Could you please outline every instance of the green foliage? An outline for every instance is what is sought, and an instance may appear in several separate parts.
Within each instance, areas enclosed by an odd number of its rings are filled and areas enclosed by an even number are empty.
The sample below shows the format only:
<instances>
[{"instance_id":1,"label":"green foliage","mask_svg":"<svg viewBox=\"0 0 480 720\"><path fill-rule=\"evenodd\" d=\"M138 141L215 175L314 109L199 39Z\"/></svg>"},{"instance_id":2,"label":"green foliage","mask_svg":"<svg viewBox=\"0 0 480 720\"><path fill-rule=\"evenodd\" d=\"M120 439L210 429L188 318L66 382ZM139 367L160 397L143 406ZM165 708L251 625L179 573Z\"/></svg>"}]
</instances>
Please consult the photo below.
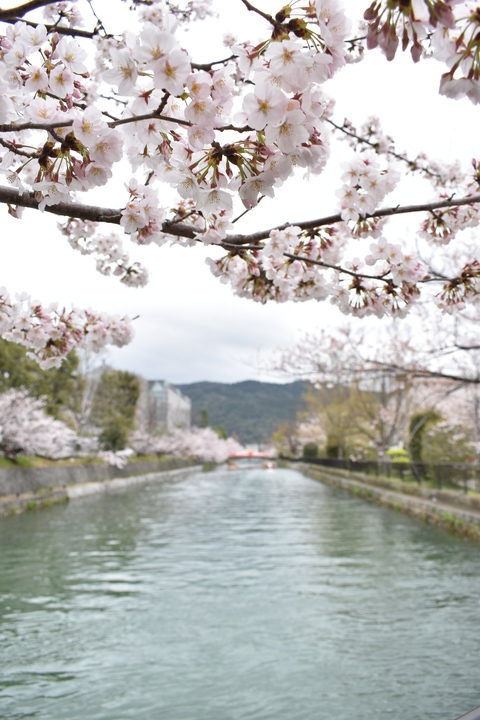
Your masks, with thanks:
<instances>
[{"instance_id":1,"label":"green foliage","mask_svg":"<svg viewBox=\"0 0 480 720\"><path fill-rule=\"evenodd\" d=\"M327 437L326 452L326 457L333 459L343 459L345 456L345 449L344 445L338 442L338 440L330 435Z\"/></svg>"},{"instance_id":2,"label":"green foliage","mask_svg":"<svg viewBox=\"0 0 480 720\"><path fill-rule=\"evenodd\" d=\"M297 456L300 449L297 433L297 426L293 423L283 423L272 432L271 441L279 454L289 456Z\"/></svg>"},{"instance_id":3,"label":"green foliage","mask_svg":"<svg viewBox=\"0 0 480 720\"><path fill-rule=\"evenodd\" d=\"M207 409L203 408L202 408L199 415L198 426L198 427L203 428L205 428L209 426L209 417Z\"/></svg>"},{"instance_id":4,"label":"green foliage","mask_svg":"<svg viewBox=\"0 0 480 720\"><path fill-rule=\"evenodd\" d=\"M224 427L220 425L217 425L213 428L216 433L220 439L227 439L228 437L227 433Z\"/></svg>"},{"instance_id":5,"label":"green foliage","mask_svg":"<svg viewBox=\"0 0 480 720\"><path fill-rule=\"evenodd\" d=\"M137 376L129 372L108 369L102 373L94 398L91 415L91 421L102 429L100 440L106 449L121 449L125 446L129 431L133 428L135 416L136 407L140 392L140 382Z\"/></svg>"},{"instance_id":6,"label":"green foliage","mask_svg":"<svg viewBox=\"0 0 480 720\"><path fill-rule=\"evenodd\" d=\"M34 397L44 397L46 401L46 412L55 417L70 422L80 407L84 384L78 370L79 360L77 355L73 352L68 355L60 367L43 370L36 361L28 357L26 349L17 344L0 339L0 392L4 392L9 389L23 387Z\"/></svg>"},{"instance_id":7,"label":"green foliage","mask_svg":"<svg viewBox=\"0 0 480 720\"><path fill-rule=\"evenodd\" d=\"M318 445L314 442L306 442L303 447L303 458L310 459L318 457Z\"/></svg>"},{"instance_id":8,"label":"green foliage","mask_svg":"<svg viewBox=\"0 0 480 720\"><path fill-rule=\"evenodd\" d=\"M471 438L463 427L456 425L451 425L444 423L440 423L426 431L423 440L422 456L424 462L433 464L438 463L463 463L470 462L475 460L475 448Z\"/></svg>"},{"instance_id":9,"label":"green foliage","mask_svg":"<svg viewBox=\"0 0 480 720\"><path fill-rule=\"evenodd\" d=\"M390 462L395 463L409 463L410 461L407 451L403 448L392 448L387 450L386 454Z\"/></svg>"},{"instance_id":10,"label":"green foliage","mask_svg":"<svg viewBox=\"0 0 480 720\"><path fill-rule=\"evenodd\" d=\"M423 462L423 443L425 432L434 425L443 419L434 409L417 413L411 416L409 424L409 432L408 451L412 462Z\"/></svg>"},{"instance_id":11,"label":"green foliage","mask_svg":"<svg viewBox=\"0 0 480 720\"><path fill-rule=\"evenodd\" d=\"M111 418L104 426L99 436L100 443L104 450L118 451L124 449L127 445L129 430L129 424L121 416L117 416Z\"/></svg>"}]
</instances>

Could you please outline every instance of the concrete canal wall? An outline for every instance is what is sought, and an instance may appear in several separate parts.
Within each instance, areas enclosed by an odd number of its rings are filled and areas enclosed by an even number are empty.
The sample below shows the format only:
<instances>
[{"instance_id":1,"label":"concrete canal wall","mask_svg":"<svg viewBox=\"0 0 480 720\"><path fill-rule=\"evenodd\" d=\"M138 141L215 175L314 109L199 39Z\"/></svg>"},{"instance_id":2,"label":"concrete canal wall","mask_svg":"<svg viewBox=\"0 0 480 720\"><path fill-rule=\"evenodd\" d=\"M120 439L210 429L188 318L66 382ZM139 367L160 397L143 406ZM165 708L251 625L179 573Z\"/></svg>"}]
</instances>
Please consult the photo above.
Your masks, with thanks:
<instances>
[{"instance_id":1,"label":"concrete canal wall","mask_svg":"<svg viewBox=\"0 0 480 720\"><path fill-rule=\"evenodd\" d=\"M457 533L480 541L480 495L471 493L465 494L456 491L428 488L408 483L381 478L315 465L302 464L296 467L306 475L321 482L342 488L362 498L408 514L421 520L453 531Z\"/></svg>"},{"instance_id":2,"label":"concrete canal wall","mask_svg":"<svg viewBox=\"0 0 480 720\"><path fill-rule=\"evenodd\" d=\"M36 468L22 468L0 469L0 517L43 507L96 493L108 492L130 486L167 479L176 474L201 467L192 462L179 459L172 459L168 461L138 462L130 462L122 469L103 464L66 465Z\"/></svg>"}]
</instances>

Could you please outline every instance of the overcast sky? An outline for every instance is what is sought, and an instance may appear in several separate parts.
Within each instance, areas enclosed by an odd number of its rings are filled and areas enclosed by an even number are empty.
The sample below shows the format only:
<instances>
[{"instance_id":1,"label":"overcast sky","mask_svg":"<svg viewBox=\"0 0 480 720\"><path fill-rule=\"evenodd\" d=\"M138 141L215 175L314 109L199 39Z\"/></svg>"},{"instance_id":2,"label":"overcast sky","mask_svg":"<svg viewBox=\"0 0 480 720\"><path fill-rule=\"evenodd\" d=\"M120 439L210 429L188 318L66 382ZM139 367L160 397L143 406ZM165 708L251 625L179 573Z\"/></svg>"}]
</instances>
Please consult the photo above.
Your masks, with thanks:
<instances>
[{"instance_id":1,"label":"overcast sky","mask_svg":"<svg viewBox=\"0 0 480 720\"><path fill-rule=\"evenodd\" d=\"M93 260L72 251L57 229L57 218L26 209L23 222L15 221L2 209L0 238L3 254L3 285L11 292L25 291L42 302L55 301L135 317L135 339L128 347L108 352L104 360L115 367L136 372L150 379L161 378L176 384L204 380L231 382L247 379L274 379L264 370L265 359L273 349L291 344L305 332L346 320L327 303L276 304L263 305L234 297L229 289L212 276L204 261L208 253L204 248L155 247L131 249L131 257L148 263L151 283L143 289L124 288L116 280L97 275ZM396 138L400 150L426 151L436 158L450 160L459 157L467 162L478 121L478 109L466 101L454 101L438 96L437 89L442 67L433 61L413 65L409 58L390 64L375 51L366 62L346 67L326 89L336 102L335 119L342 122L345 115L359 124L373 114L382 118L384 130ZM345 146L329 160L331 173L305 181L300 175L280 189L273 201L266 199L237 226L239 233L271 227L285 221L293 222L337 212L332 177L338 174L340 164L349 154ZM234 28L238 38L254 40L261 37L262 20L254 18L238 0L228 0L228 21L214 23L218 36ZM195 61L211 60L221 55L207 55L205 45L214 46L214 36L210 33L205 44L208 21L192 27L189 35L196 44L198 55L193 54ZM420 198L417 186L412 184L411 196L407 192L400 200L411 202L431 199L431 189L425 185L425 196ZM264 0L256 5L271 12L282 5ZM109 205L117 208L122 200L111 196ZM347 6L368 4L349 0ZM254 37L250 29L256 25L258 30Z\"/></svg>"}]
</instances>

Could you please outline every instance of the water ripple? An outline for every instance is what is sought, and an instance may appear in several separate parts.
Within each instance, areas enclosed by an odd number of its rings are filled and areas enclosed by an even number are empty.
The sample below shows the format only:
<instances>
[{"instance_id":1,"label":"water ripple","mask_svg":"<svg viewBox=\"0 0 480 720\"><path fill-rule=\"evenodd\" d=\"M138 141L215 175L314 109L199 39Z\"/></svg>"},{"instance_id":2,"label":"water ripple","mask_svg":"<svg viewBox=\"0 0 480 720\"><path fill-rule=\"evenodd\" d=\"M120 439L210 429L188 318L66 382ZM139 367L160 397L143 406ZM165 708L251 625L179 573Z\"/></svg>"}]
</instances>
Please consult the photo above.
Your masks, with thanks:
<instances>
[{"instance_id":1,"label":"water ripple","mask_svg":"<svg viewBox=\"0 0 480 720\"><path fill-rule=\"evenodd\" d=\"M157 720L310 720L335 716L336 720L407 720L450 720L480 703L480 672L477 668L480 582L478 548L412 520L308 480L290 470L205 473L103 497L89 498L69 505L5 520L0 526L0 657L4 670L0 684L0 720Z\"/></svg>"}]
</instances>

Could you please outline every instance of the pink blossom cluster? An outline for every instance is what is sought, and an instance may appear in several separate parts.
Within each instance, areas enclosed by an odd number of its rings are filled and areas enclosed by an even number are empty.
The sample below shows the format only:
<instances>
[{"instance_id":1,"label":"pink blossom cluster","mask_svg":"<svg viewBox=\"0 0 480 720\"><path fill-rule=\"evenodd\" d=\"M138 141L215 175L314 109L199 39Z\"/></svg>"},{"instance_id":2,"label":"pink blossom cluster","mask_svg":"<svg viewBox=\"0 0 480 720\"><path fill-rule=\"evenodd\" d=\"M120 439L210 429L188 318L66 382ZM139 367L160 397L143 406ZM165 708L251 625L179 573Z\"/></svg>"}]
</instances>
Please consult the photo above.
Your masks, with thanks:
<instances>
[{"instance_id":1,"label":"pink blossom cluster","mask_svg":"<svg viewBox=\"0 0 480 720\"><path fill-rule=\"evenodd\" d=\"M380 155L385 155L400 162L408 173L419 173L437 188L455 187L466 180L465 173L458 160L448 163L428 158L426 154L422 152L413 157L409 157L405 151L399 151L396 147L393 138L385 133L378 118L370 117L357 129L352 122L346 119L341 127L337 125L337 130L341 131L351 147L357 151L370 147Z\"/></svg>"},{"instance_id":2,"label":"pink blossom cluster","mask_svg":"<svg viewBox=\"0 0 480 720\"><path fill-rule=\"evenodd\" d=\"M125 251L119 238L115 235L96 235L98 223L87 221L80 222L71 217L65 224L60 226L62 232L68 239L70 246L84 255L93 255L96 260L96 269L103 275L112 275L119 278L122 283L132 287L142 287L148 282L148 271L139 263L130 261L128 255Z\"/></svg>"},{"instance_id":3,"label":"pink blossom cluster","mask_svg":"<svg viewBox=\"0 0 480 720\"><path fill-rule=\"evenodd\" d=\"M367 48L381 47L388 60L393 60L400 45L404 51L408 46L415 63L424 55L432 57L446 64L449 69L442 75L439 89L440 93L452 98L466 97L476 104L480 103L480 42L479 38L480 14L477 2L458 0L409 0L399 3L393 3L386 0L374 0L363 16L368 23Z\"/></svg>"},{"instance_id":4,"label":"pink blossom cluster","mask_svg":"<svg viewBox=\"0 0 480 720\"><path fill-rule=\"evenodd\" d=\"M96 314L91 311L74 308L67 310L56 305L44 307L25 295L18 296L13 302L5 289L0 287L0 333L3 338L27 347L43 368L58 367L63 359L72 349L84 347L97 351L111 344L120 347L128 343L132 337L131 321L127 318Z\"/></svg>"},{"instance_id":5,"label":"pink blossom cluster","mask_svg":"<svg viewBox=\"0 0 480 720\"><path fill-rule=\"evenodd\" d=\"M135 454L134 450L130 448L126 448L118 451L101 451L97 456L107 464L113 467L120 469L124 468L128 463L130 457Z\"/></svg>"},{"instance_id":6,"label":"pink blossom cluster","mask_svg":"<svg viewBox=\"0 0 480 720\"><path fill-rule=\"evenodd\" d=\"M120 224L133 241L141 245L149 244L153 242L160 245L165 242L166 236L163 230L163 221L165 217L165 211L159 205L157 192L152 188L144 185L140 186L134 178L128 185L129 199L121 214Z\"/></svg>"},{"instance_id":7,"label":"pink blossom cluster","mask_svg":"<svg viewBox=\"0 0 480 720\"><path fill-rule=\"evenodd\" d=\"M26 125L27 129L18 131L14 142L6 143L7 151L2 157L1 170L9 181L22 188L30 187L38 198L40 208L70 200L74 191L85 191L107 183L112 175L112 165L123 157L122 139L118 130L109 127L104 116L96 107L85 104L89 96L85 83L88 73L86 64L87 54L75 38L47 33L45 26L40 25L34 28L22 22L6 27L5 35L0 38L0 88L2 92L0 103L0 122L13 122L12 127ZM46 138L41 130L42 126L51 131Z\"/></svg>"},{"instance_id":8,"label":"pink blossom cluster","mask_svg":"<svg viewBox=\"0 0 480 720\"><path fill-rule=\"evenodd\" d=\"M373 213L388 194L393 191L400 177L399 172L391 164L381 163L379 157L372 151L365 151L355 157L351 162L347 164L342 175L343 186L338 192L341 208L341 216L344 221L356 222L363 216Z\"/></svg>"},{"instance_id":9,"label":"pink blossom cluster","mask_svg":"<svg viewBox=\"0 0 480 720\"><path fill-rule=\"evenodd\" d=\"M220 260L210 262L212 272L224 280L228 280L236 294L262 302L272 299L283 302L313 299L320 301L328 298L345 313L363 316L372 314L381 317L385 315L403 315L419 294L418 283L426 276L426 268L416 256L402 253L400 246L387 243L381 240L371 246L365 261L344 259L342 252L346 245L347 234L331 228L323 228L321 232L306 232L295 226L290 226L281 230L273 230L266 242L262 251L233 251ZM371 274L369 265L374 266L375 274ZM342 255L342 267L336 264Z\"/></svg>"},{"instance_id":10,"label":"pink blossom cluster","mask_svg":"<svg viewBox=\"0 0 480 720\"><path fill-rule=\"evenodd\" d=\"M37 455L55 459L74 455L76 434L64 423L45 413L43 400L32 398L25 389L12 389L0 394L0 453L12 459L18 454Z\"/></svg>"}]
</instances>

